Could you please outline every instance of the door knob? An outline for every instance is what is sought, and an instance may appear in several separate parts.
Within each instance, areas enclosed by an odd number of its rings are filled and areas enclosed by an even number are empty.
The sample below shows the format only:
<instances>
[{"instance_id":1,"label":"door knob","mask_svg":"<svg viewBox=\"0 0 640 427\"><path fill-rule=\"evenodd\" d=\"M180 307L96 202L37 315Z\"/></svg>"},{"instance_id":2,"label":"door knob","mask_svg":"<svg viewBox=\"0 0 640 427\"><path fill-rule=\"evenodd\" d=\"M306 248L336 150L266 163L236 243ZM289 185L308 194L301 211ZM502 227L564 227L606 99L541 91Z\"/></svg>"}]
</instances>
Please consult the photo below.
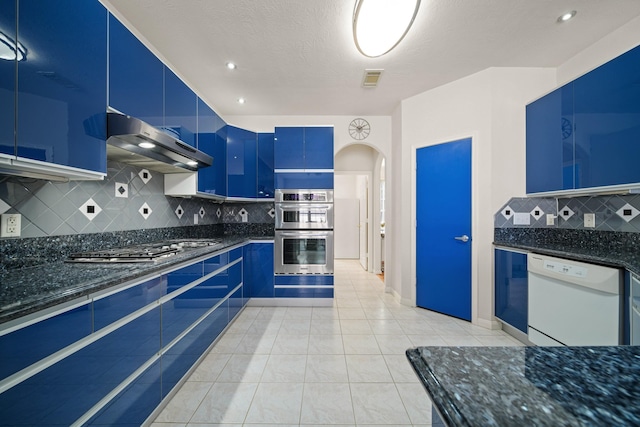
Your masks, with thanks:
<instances>
[{"instance_id":1,"label":"door knob","mask_svg":"<svg viewBox=\"0 0 640 427\"><path fill-rule=\"evenodd\" d=\"M463 236L454 237L454 239L467 243L466 242L470 241L469 240L469 236L465 235L461 235Z\"/></svg>"}]
</instances>

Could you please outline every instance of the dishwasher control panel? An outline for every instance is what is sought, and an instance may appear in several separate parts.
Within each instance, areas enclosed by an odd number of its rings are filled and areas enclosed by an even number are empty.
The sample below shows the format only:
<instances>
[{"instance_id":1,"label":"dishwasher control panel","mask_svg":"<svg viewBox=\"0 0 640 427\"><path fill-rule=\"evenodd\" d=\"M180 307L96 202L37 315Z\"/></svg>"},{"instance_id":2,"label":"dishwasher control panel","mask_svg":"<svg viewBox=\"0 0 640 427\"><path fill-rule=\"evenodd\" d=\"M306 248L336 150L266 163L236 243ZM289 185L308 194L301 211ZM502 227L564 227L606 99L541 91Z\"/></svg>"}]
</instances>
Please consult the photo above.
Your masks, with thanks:
<instances>
[{"instance_id":1,"label":"dishwasher control panel","mask_svg":"<svg viewBox=\"0 0 640 427\"><path fill-rule=\"evenodd\" d=\"M557 261L544 260L543 267L546 270L574 277L583 278L587 276L588 269L583 267L569 264Z\"/></svg>"}]
</instances>

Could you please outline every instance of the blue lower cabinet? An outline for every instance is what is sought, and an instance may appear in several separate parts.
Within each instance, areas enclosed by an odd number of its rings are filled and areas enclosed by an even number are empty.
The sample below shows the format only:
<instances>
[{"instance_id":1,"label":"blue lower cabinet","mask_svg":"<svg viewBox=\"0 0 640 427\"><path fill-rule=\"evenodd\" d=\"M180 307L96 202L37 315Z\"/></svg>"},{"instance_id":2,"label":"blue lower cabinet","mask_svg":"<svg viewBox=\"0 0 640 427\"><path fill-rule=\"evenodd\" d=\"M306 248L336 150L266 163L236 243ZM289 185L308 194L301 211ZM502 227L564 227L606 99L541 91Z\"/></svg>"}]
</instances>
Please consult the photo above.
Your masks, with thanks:
<instances>
[{"instance_id":1,"label":"blue lower cabinet","mask_svg":"<svg viewBox=\"0 0 640 427\"><path fill-rule=\"evenodd\" d=\"M528 287L527 254L507 250L495 249L495 316L505 322L526 334L528 322Z\"/></svg>"},{"instance_id":2,"label":"blue lower cabinet","mask_svg":"<svg viewBox=\"0 0 640 427\"><path fill-rule=\"evenodd\" d=\"M171 391L198 359L208 348L229 323L229 312L228 301L225 301L161 356L162 370L162 385L161 392L163 398Z\"/></svg>"},{"instance_id":3,"label":"blue lower cabinet","mask_svg":"<svg viewBox=\"0 0 640 427\"><path fill-rule=\"evenodd\" d=\"M334 275L275 275L275 281L274 292L276 298L334 298Z\"/></svg>"},{"instance_id":4,"label":"blue lower cabinet","mask_svg":"<svg viewBox=\"0 0 640 427\"><path fill-rule=\"evenodd\" d=\"M277 172L275 175L275 188L284 189L298 189L302 188L307 189L334 189L334 174L331 172Z\"/></svg>"},{"instance_id":5,"label":"blue lower cabinet","mask_svg":"<svg viewBox=\"0 0 640 427\"><path fill-rule=\"evenodd\" d=\"M181 268L165 275L167 284L167 295L201 278L204 274L204 262L199 262L194 264Z\"/></svg>"},{"instance_id":6,"label":"blue lower cabinet","mask_svg":"<svg viewBox=\"0 0 640 427\"><path fill-rule=\"evenodd\" d=\"M0 380L5 378L65 347L89 335L92 331L92 318L91 303L87 304L60 314L0 337Z\"/></svg>"},{"instance_id":7,"label":"blue lower cabinet","mask_svg":"<svg viewBox=\"0 0 640 427\"><path fill-rule=\"evenodd\" d=\"M0 420L6 425L70 425L87 412L118 385L158 352L160 343L159 335L160 309L156 308L95 342L53 365L0 395Z\"/></svg>"},{"instance_id":8,"label":"blue lower cabinet","mask_svg":"<svg viewBox=\"0 0 640 427\"><path fill-rule=\"evenodd\" d=\"M166 285L166 277L159 277L106 297L94 300L94 331L98 330L116 321L157 300L165 293Z\"/></svg>"},{"instance_id":9,"label":"blue lower cabinet","mask_svg":"<svg viewBox=\"0 0 640 427\"><path fill-rule=\"evenodd\" d=\"M234 319L240 312L245 304L243 296L243 288L242 286L234 292L230 297L228 301L229 303L229 320Z\"/></svg>"},{"instance_id":10,"label":"blue lower cabinet","mask_svg":"<svg viewBox=\"0 0 640 427\"><path fill-rule=\"evenodd\" d=\"M148 369L106 406L86 423L90 426L114 426L129 427L140 426L160 403L162 399L161 394L161 363L158 359Z\"/></svg>"},{"instance_id":11,"label":"blue lower cabinet","mask_svg":"<svg viewBox=\"0 0 640 427\"><path fill-rule=\"evenodd\" d=\"M252 243L244 247L244 281L247 297L266 298L272 298L275 296L274 291L274 242L266 242L264 243Z\"/></svg>"}]
</instances>

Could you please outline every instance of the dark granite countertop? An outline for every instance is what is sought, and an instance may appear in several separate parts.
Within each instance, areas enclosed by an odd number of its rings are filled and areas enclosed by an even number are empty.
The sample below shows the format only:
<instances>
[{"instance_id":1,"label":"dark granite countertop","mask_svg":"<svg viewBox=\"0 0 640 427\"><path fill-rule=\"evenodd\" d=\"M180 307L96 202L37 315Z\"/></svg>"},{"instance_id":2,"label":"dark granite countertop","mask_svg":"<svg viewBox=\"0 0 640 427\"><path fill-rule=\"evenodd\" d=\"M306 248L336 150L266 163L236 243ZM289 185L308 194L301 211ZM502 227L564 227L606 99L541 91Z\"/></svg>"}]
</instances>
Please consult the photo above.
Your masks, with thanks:
<instances>
[{"instance_id":1,"label":"dark granite countertop","mask_svg":"<svg viewBox=\"0 0 640 427\"><path fill-rule=\"evenodd\" d=\"M494 245L543 254L626 269L637 275L640 275L640 233L624 233L589 230L504 228L506 229L494 229Z\"/></svg>"},{"instance_id":2,"label":"dark granite countertop","mask_svg":"<svg viewBox=\"0 0 640 427\"><path fill-rule=\"evenodd\" d=\"M617 426L640 425L640 347L618 346L614 347L422 347L407 350L406 354L444 422L450 426Z\"/></svg>"},{"instance_id":3,"label":"dark granite countertop","mask_svg":"<svg viewBox=\"0 0 640 427\"><path fill-rule=\"evenodd\" d=\"M221 243L211 246L186 249L172 256L149 263L114 263L110 264L100 263L66 263L62 261L51 262L38 266L0 272L0 324L13 320L44 309L89 295L93 293L137 279L152 275L187 262L251 240L273 240L273 237L249 236L226 236L216 238Z\"/></svg>"}]
</instances>

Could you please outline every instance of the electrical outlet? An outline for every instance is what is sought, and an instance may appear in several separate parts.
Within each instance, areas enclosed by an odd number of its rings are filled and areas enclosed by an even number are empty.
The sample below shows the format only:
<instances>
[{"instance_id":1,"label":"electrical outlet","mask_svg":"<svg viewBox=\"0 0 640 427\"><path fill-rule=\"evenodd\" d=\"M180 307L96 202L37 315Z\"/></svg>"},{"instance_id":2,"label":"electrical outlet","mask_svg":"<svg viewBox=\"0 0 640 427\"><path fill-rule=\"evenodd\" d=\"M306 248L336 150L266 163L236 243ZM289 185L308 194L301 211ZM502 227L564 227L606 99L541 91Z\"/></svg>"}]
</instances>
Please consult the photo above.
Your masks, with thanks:
<instances>
[{"instance_id":1,"label":"electrical outlet","mask_svg":"<svg viewBox=\"0 0 640 427\"><path fill-rule=\"evenodd\" d=\"M552 214L547 214L546 217L546 225L551 226L551 225L555 225L555 220L556 216Z\"/></svg>"},{"instance_id":2,"label":"electrical outlet","mask_svg":"<svg viewBox=\"0 0 640 427\"><path fill-rule=\"evenodd\" d=\"M595 214L593 213L585 213L584 216L584 227L587 228L595 228Z\"/></svg>"},{"instance_id":3,"label":"electrical outlet","mask_svg":"<svg viewBox=\"0 0 640 427\"><path fill-rule=\"evenodd\" d=\"M21 231L21 214L2 214L0 221L0 237L20 237Z\"/></svg>"}]
</instances>

